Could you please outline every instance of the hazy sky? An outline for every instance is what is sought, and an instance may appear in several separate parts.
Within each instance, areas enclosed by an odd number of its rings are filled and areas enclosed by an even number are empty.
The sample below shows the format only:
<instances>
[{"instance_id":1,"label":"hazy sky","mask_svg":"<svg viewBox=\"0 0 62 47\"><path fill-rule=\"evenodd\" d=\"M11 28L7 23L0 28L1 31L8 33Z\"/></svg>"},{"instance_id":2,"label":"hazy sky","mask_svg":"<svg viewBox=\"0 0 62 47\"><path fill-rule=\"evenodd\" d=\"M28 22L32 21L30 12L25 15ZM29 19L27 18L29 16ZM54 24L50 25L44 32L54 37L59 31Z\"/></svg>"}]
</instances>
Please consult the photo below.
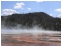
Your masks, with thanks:
<instances>
[{"instance_id":1,"label":"hazy sky","mask_svg":"<svg viewBox=\"0 0 62 47\"><path fill-rule=\"evenodd\" d=\"M14 13L23 13L36 12L44 12L51 15L51 16L56 17L61 15L61 2L59 1L2 1L1 4L1 14L4 15L10 15Z\"/></svg>"}]
</instances>

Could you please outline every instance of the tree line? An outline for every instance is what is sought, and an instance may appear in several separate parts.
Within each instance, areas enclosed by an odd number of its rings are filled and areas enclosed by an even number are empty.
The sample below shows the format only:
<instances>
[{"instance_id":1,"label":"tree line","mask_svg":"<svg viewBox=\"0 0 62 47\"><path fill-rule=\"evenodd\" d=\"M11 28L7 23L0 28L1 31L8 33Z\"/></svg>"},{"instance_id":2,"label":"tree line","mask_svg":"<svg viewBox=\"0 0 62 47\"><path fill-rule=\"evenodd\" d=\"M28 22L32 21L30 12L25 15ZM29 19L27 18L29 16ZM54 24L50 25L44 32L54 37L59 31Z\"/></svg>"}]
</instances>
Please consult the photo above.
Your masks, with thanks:
<instances>
[{"instance_id":1,"label":"tree line","mask_svg":"<svg viewBox=\"0 0 62 47\"><path fill-rule=\"evenodd\" d=\"M52 17L44 12L34 12L34 13L26 13L26 14L12 14L12 15L8 15L8 16L1 16L1 24L4 24L5 26L7 26L7 27L14 27L17 26L18 24L20 25L20 28L23 28L26 27L26 28L31 28L35 26L38 26L39 28L42 28L46 30L56 30L56 31L61 31L61 18L58 18L58 17L57 18ZM5 24L4 24L5 23Z\"/></svg>"}]
</instances>

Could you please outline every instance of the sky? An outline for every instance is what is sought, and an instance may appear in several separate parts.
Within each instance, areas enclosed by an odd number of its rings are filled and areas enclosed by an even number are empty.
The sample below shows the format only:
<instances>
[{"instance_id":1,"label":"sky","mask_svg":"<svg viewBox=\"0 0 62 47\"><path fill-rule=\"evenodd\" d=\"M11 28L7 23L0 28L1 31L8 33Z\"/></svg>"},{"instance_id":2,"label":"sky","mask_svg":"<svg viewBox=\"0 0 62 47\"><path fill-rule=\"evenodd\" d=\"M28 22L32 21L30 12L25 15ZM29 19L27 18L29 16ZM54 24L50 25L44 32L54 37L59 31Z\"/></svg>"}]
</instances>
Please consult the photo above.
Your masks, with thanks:
<instances>
[{"instance_id":1,"label":"sky","mask_svg":"<svg viewBox=\"0 0 62 47\"><path fill-rule=\"evenodd\" d=\"M48 14L53 17L61 17L61 1L1 1L1 15L5 15L3 16L8 15L10 15L16 13L20 13L20 14L24 13L37 12L44 12Z\"/></svg>"}]
</instances>

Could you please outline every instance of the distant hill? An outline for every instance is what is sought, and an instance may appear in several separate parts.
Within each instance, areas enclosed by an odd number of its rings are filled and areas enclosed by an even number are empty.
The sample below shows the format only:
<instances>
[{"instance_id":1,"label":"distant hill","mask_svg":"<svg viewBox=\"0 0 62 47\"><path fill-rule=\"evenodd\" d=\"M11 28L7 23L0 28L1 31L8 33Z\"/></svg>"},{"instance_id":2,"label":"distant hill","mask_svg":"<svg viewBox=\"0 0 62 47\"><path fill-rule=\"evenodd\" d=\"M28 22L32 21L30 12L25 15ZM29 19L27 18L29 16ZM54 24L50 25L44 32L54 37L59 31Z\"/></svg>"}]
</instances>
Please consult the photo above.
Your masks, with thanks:
<instances>
[{"instance_id":1,"label":"distant hill","mask_svg":"<svg viewBox=\"0 0 62 47\"><path fill-rule=\"evenodd\" d=\"M61 31L61 18L56 18L52 17L49 15L43 12L35 12L33 13L20 14L14 14L6 16L1 16L1 24L6 26L7 27L14 27L18 25L22 26L19 28L25 28L23 27L29 28L33 28L31 27L38 26L40 29L42 26L43 29L50 30L54 30Z\"/></svg>"}]
</instances>

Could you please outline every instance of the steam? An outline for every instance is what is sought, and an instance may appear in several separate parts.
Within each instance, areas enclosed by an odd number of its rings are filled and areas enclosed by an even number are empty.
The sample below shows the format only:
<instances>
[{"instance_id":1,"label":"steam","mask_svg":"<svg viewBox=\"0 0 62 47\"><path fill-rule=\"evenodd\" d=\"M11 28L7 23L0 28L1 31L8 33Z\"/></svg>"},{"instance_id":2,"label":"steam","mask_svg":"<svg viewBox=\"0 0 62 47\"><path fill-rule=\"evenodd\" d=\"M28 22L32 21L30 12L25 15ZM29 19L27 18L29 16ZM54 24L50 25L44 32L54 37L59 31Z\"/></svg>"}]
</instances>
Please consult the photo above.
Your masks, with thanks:
<instances>
[{"instance_id":1,"label":"steam","mask_svg":"<svg viewBox=\"0 0 62 47\"><path fill-rule=\"evenodd\" d=\"M13 28L13 26L10 30L9 28L2 25L1 30L1 34L17 34L26 33L39 34L43 33L52 34L57 32L58 33L57 31L45 30L41 28L37 27L39 26L33 26L35 27L28 29L30 28L20 28L19 25Z\"/></svg>"}]
</instances>

